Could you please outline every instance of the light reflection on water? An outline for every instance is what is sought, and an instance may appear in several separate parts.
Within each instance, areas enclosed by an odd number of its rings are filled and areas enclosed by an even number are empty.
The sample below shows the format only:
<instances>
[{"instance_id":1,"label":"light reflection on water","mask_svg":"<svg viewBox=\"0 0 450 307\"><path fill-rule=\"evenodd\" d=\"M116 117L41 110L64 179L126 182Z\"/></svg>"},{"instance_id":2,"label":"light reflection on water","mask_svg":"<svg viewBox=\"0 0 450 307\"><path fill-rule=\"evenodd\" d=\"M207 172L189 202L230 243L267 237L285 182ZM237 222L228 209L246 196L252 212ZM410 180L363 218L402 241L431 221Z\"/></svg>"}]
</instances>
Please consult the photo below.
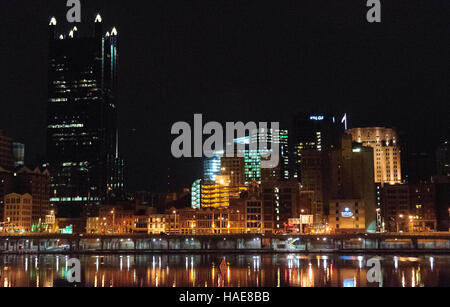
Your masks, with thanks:
<instances>
[{"instance_id":1,"label":"light reflection on water","mask_svg":"<svg viewBox=\"0 0 450 307\"><path fill-rule=\"evenodd\" d=\"M381 261L383 279L381 284L368 283L366 276L367 271L366 262L374 256L312 255L285 254L243 255L213 255L207 254L185 255L158 255L117 255L97 256L79 255L82 266L82 286L91 287L288 287L362 287L395 286L403 287L450 286L450 256L439 255L410 257L397 255L377 256ZM39 256L3 255L0 259L0 287L42 287L65 286L69 256L43 255ZM220 264L225 257L226 266L221 269Z\"/></svg>"}]
</instances>

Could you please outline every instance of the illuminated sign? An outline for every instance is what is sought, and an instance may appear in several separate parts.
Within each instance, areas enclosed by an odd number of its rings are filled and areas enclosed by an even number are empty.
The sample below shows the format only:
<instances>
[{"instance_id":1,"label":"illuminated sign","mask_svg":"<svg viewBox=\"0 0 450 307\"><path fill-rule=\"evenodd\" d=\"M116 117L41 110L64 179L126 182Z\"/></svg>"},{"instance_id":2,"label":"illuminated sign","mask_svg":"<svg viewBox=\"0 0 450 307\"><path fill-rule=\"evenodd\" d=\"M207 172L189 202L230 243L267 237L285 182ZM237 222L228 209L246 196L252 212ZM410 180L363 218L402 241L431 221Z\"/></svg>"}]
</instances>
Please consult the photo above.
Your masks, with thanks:
<instances>
[{"instance_id":1,"label":"illuminated sign","mask_svg":"<svg viewBox=\"0 0 450 307\"><path fill-rule=\"evenodd\" d=\"M61 230L61 233L64 234L73 234L73 225L70 225L65 228Z\"/></svg>"},{"instance_id":2,"label":"illuminated sign","mask_svg":"<svg viewBox=\"0 0 450 307\"><path fill-rule=\"evenodd\" d=\"M312 116L311 115L310 120L321 121L325 119L325 117L323 116Z\"/></svg>"},{"instance_id":3,"label":"illuminated sign","mask_svg":"<svg viewBox=\"0 0 450 307\"><path fill-rule=\"evenodd\" d=\"M344 212L341 213L342 217L347 218L353 217L353 212L350 211L350 208L345 208Z\"/></svg>"}]
</instances>

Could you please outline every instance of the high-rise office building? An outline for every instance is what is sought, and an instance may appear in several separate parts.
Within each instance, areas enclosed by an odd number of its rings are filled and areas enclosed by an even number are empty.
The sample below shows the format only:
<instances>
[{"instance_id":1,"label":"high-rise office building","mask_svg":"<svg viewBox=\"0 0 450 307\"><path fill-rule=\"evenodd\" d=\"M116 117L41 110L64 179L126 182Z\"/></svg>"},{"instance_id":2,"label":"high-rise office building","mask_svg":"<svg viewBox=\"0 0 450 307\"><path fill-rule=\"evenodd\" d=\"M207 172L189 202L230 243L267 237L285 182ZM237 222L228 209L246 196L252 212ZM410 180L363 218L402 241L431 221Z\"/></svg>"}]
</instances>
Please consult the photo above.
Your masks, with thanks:
<instances>
[{"instance_id":1,"label":"high-rise office building","mask_svg":"<svg viewBox=\"0 0 450 307\"><path fill-rule=\"evenodd\" d=\"M328 187L329 174L328 165L328 157L324 152L313 149L302 149L302 161L300 169L302 175L301 190L303 195L308 195L311 202L307 212L314 216L314 224L323 224L324 220L328 214L325 208L328 201L329 192L327 187Z\"/></svg>"},{"instance_id":2,"label":"high-rise office building","mask_svg":"<svg viewBox=\"0 0 450 307\"><path fill-rule=\"evenodd\" d=\"M376 216L376 206L374 176L373 167L373 149L369 147L365 147L358 143L353 143L350 135L343 135L340 148L333 150L330 155L330 179L331 183L330 190L330 198L328 206L329 214L329 224L336 232L343 231L360 231L375 232L377 227Z\"/></svg>"},{"instance_id":3,"label":"high-rise office building","mask_svg":"<svg viewBox=\"0 0 450 307\"><path fill-rule=\"evenodd\" d=\"M401 157L401 149L399 144L397 132L393 129L380 127L374 127L370 128L358 128L347 130L346 133L350 134L354 142L362 143L365 146L372 147L374 152L374 167L375 183L385 183L394 184L402 182Z\"/></svg>"},{"instance_id":4,"label":"high-rise office building","mask_svg":"<svg viewBox=\"0 0 450 307\"><path fill-rule=\"evenodd\" d=\"M340 142L340 137L344 130L344 127L338 118L330 114L324 115L310 115L303 113L299 113L294 118L292 125L292 131L290 139L291 155L291 168L292 178L302 181L301 168L303 150L315 150L319 152L328 152L329 150L338 146Z\"/></svg>"},{"instance_id":5,"label":"high-rise office building","mask_svg":"<svg viewBox=\"0 0 450 307\"><path fill-rule=\"evenodd\" d=\"M238 144L245 145L245 149L243 154L239 153L244 156L244 164L245 184L249 184L252 182L256 182L260 184L263 181L290 180L289 157L289 135L288 130L280 129L275 130L270 128L268 129L258 129L250 131L249 136L240 139L236 139L234 143ZM271 168L262 168L261 165L267 155L274 152L272 146L278 146L278 153L279 155L278 164ZM263 143L267 147L265 148L261 147Z\"/></svg>"},{"instance_id":6,"label":"high-rise office building","mask_svg":"<svg viewBox=\"0 0 450 307\"><path fill-rule=\"evenodd\" d=\"M436 153L437 171L437 175L440 176L445 176L450 177L450 148L449 144L446 140L438 147Z\"/></svg>"},{"instance_id":7,"label":"high-rise office building","mask_svg":"<svg viewBox=\"0 0 450 307\"><path fill-rule=\"evenodd\" d=\"M13 142L12 147L13 150L14 166L17 167L23 166L25 162L24 163L25 155L25 145L21 143L15 142Z\"/></svg>"},{"instance_id":8,"label":"high-rise office building","mask_svg":"<svg viewBox=\"0 0 450 307\"><path fill-rule=\"evenodd\" d=\"M230 186L240 186L244 185L245 179L245 158L241 157L230 157L223 156L221 159L221 176L227 176L231 179Z\"/></svg>"},{"instance_id":9,"label":"high-rise office building","mask_svg":"<svg viewBox=\"0 0 450 307\"><path fill-rule=\"evenodd\" d=\"M49 25L48 101L47 152L47 162L52 179L52 201L57 207L59 216L75 217L80 215L83 208L92 207L98 210L98 206L120 196L123 189L123 162L118 153L117 102L118 36L116 28L104 33L101 15L97 15L94 26L95 30L93 36L81 37L77 28L73 28L68 35L56 35L57 20L52 18Z\"/></svg>"},{"instance_id":10,"label":"high-rise office building","mask_svg":"<svg viewBox=\"0 0 450 307\"><path fill-rule=\"evenodd\" d=\"M303 196L307 195L310 202L308 206L308 213L314 216L314 222L318 228L324 227L327 220L330 179L329 152L333 149L338 148L340 144L340 138L345 129L340 119L329 114L325 115L312 115L301 113L295 116L293 122L291 144L291 150L292 154L291 163L293 178L301 182L301 191Z\"/></svg>"},{"instance_id":11,"label":"high-rise office building","mask_svg":"<svg viewBox=\"0 0 450 307\"><path fill-rule=\"evenodd\" d=\"M12 139L8 136L1 130L0 131L0 167L10 170L14 168L14 163L13 150L12 143L13 145Z\"/></svg>"},{"instance_id":12,"label":"high-rise office building","mask_svg":"<svg viewBox=\"0 0 450 307\"><path fill-rule=\"evenodd\" d=\"M205 159L203 163L203 167L204 171L203 176L203 180L207 182L214 182L216 181L216 177L220 175L221 173L221 158L220 156L217 152L213 157Z\"/></svg>"}]
</instances>

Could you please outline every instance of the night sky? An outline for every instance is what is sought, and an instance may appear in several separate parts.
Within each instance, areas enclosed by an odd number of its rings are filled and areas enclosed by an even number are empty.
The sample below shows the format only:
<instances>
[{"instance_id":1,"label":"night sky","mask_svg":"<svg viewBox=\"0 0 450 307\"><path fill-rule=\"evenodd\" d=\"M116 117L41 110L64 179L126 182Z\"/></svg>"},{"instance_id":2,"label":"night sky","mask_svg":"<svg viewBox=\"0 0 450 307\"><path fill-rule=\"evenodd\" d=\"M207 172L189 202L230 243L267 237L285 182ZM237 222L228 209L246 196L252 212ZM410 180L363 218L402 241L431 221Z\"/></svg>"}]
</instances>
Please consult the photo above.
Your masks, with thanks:
<instances>
[{"instance_id":1,"label":"night sky","mask_svg":"<svg viewBox=\"0 0 450 307\"><path fill-rule=\"evenodd\" d=\"M175 187L186 187L201 176L201 161L193 159L175 160L171 158L170 145L174 138L170 134L171 125L179 120L193 122L193 113L203 113L205 121L280 121L287 124L296 111L349 113L350 127L367 126L395 126L406 133L410 151L432 152L437 144L448 136L450 89L450 0L383 0L382 24L367 24L365 0L312 0L272 1L222 0L184 1L166 0L156 1L82 0L82 23L76 25L82 33L91 33L96 12L101 13L106 31L114 26L118 27L120 60L119 91L119 119L121 151L126 163L126 187L130 190L167 191L168 168ZM66 0L0 1L0 127L16 140L26 144L27 163L35 163L45 156L45 136L47 97L47 26L51 16L57 16L58 31L67 34L71 27L65 19Z\"/></svg>"}]
</instances>

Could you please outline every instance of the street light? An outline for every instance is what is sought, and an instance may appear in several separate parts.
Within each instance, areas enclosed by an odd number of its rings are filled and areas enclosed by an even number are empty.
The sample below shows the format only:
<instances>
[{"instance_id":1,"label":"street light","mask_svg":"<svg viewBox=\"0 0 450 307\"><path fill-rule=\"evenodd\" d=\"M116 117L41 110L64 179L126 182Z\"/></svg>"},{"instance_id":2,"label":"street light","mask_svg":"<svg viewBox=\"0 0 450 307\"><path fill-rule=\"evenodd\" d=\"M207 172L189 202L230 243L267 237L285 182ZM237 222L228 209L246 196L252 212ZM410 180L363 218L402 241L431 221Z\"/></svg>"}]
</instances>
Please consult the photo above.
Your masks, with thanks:
<instances>
[{"instance_id":1,"label":"street light","mask_svg":"<svg viewBox=\"0 0 450 307\"><path fill-rule=\"evenodd\" d=\"M174 229L176 233L177 231L177 219L176 210L174 210L173 213L175 218L174 219Z\"/></svg>"},{"instance_id":2,"label":"street light","mask_svg":"<svg viewBox=\"0 0 450 307\"><path fill-rule=\"evenodd\" d=\"M114 208L111 212L111 213L113 216L113 226L112 231L114 235L115 233L115 210Z\"/></svg>"},{"instance_id":3,"label":"street light","mask_svg":"<svg viewBox=\"0 0 450 307\"><path fill-rule=\"evenodd\" d=\"M414 217L413 216L409 216L409 221L412 227L410 227L409 232L414 232L414 226L413 221Z\"/></svg>"}]
</instances>

